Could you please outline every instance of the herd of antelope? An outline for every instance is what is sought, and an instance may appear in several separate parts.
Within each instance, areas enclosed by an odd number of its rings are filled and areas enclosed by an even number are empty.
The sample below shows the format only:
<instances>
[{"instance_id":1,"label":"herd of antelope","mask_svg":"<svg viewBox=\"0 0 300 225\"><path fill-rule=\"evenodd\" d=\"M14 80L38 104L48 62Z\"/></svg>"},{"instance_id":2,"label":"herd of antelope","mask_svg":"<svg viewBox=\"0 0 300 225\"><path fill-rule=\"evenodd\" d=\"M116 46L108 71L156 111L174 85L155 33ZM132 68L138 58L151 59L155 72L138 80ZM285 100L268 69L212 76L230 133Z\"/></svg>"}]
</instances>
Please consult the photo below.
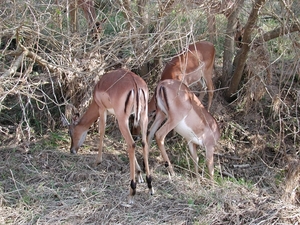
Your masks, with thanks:
<instances>
[{"instance_id":1,"label":"herd of antelope","mask_svg":"<svg viewBox=\"0 0 300 225\"><path fill-rule=\"evenodd\" d=\"M170 176L174 175L174 171L165 149L164 142L166 135L173 129L186 139L194 164L196 175L199 176L198 171L198 158L196 149L197 145L204 146L206 155L206 162L210 178L213 179L214 169L213 158L214 148L217 143L220 136L220 131L216 121L209 112L212 101L214 88L212 78L215 54L215 48L210 42L202 41L190 45L188 49L173 58L166 66L161 76L161 80L156 87L154 95L150 101L147 84L141 77L128 70L120 69L109 72L102 76L100 80L96 85L93 92L93 99L86 112L79 118L75 118L69 126L69 131L71 138L71 153L76 153L84 141L89 128L99 117L99 129L100 137L98 153L96 160L97 165L102 162L102 152L107 113L108 112L115 115L121 132L126 142L130 165L130 184L129 203L133 203L133 198L136 192L136 170L138 182L143 182L143 178L141 174L141 169L135 157L135 143L131 134L129 126L129 119L132 114L134 117L134 126L140 126L141 130L144 163L146 172L146 181L151 194L154 194L148 161L149 147L153 136L155 136L156 142L164 160ZM195 83L203 83L202 79L204 80L207 88L208 96L208 104L207 109L203 106L200 100L189 90L189 86ZM154 118L154 120L147 136L148 120ZM199 95L202 101L203 95Z\"/></svg>"}]
</instances>

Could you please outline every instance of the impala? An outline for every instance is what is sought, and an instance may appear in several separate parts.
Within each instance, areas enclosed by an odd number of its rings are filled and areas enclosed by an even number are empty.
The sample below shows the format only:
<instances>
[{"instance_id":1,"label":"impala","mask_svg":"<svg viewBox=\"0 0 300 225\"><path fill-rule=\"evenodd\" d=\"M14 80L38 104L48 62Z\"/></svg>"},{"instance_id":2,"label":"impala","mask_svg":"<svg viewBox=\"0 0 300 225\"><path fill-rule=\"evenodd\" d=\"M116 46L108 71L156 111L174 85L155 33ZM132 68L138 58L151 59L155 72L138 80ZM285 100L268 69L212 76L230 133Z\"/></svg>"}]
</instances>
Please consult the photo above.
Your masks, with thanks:
<instances>
[{"instance_id":1,"label":"impala","mask_svg":"<svg viewBox=\"0 0 300 225\"><path fill-rule=\"evenodd\" d=\"M172 79L183 81L188 87L195 83L199 83L202 84L202 77L206 84L208 92L208 104L207 108L209 112L211 106L213 95L214 88L212 79L214 63L215 55L215 49L212 43L205 41L202 41L189 45L188 49L172 59L165 67L163 71L161 76L161 80ZM155 106L153 96L149 104L149 110L150 116L155 110ZM201 101L203 98L205 93L201 92L200 97Z\"/></svg>"},{"instance_id":2,"label":"impala","mask_svg":"<svg viewBox=\"0 0 300 225\"><path fill-rule=\"evenodd\" d=\"M214 172L213 159L214 148L220 136L220 133L218 125L216 121L205 108L197 97L191 92L187 86L180 81L168 79L160 82L157 87L154 96L157 108L156 111L155 119L150 129L148 137L148 142L149 146L154 134L155 134L157 144L168 169L169 175L174 175L174 171L167 154L164 145L164 141L167 134L173 129L187 140L190 152L193 159L196 175L198 178L198 158L195 146L200 145L205 147L206 155L206 162L211 180ZM166 118L167 120L162 126L161 125Z\"/></svg>"},{"instance_id":3,"label":"impala","mask_svg":"<svg viewBox=\"0 0 300 225\"><path fill-rule=\"evenodd\" d=\"M118 122L119 128L127 144L127 151L129 156L130 166L130 184L129 203L133 203L133 197L136 192L135 167L137 167L138 174L140 178L139 181L143 181L140 175L141 169L136 160L135 155L135 143L132 137L129 129L128 122L130 115L134 114L134 126L140 125L141 129L142 137L143 155L146 172L146 180L151 194L154 193L151 182L151 178L149 170L148 159L148 146L146 134L147 133L148 117L147 113L148 101L148 89L146 84L142 78L131 72L123 69L119 69L103 75L99 82L95 86L93 94L93 99L84 115L76 122L71 124L69 128L71 139L71 144L70 153L76 153L85 139L89 127L99 118L99 127L100 139L98 153L96 160L96 165L102 162L102 156L103 140L105 131L107 112L114 114Z\"/></svg>"}]
</instances>

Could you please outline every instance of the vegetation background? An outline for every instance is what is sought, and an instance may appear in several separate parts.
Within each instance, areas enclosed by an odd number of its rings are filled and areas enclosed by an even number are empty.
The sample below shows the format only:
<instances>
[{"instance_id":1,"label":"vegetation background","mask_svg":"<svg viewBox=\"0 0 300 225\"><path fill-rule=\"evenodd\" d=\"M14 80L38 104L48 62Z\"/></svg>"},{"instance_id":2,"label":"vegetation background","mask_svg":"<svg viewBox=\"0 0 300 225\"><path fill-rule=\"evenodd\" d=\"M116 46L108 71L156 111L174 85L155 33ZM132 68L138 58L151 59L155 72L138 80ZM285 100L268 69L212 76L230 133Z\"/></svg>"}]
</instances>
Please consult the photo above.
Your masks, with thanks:
<instances>
[{"instance_id":1,"label":"vegetation background","mask_svg":"<svg viewBox=\"0 0 300 225\"><path fill-rule=\"evenodd\" d=\"M299 123L300 103L300 2L295 0L230 0L218 1L186 0L182 1L122 0L85 0L1 0L0 9L0 196L0 224L296 224L300 223L299 155L300 145ZM71 118L74 112L84 112L91 98L92 88L104 72L121 67L127 67L145 79L152 94L165 63L192 43L199 40L208 40L213 42L217 51L214 78L216 90L211 111L222 129L222 136L215 154L215 176L214 185L206 179L205 161L198 163L203 176L200 185L195 181L192 164L186 144L179 135L170 136L167 141L168 153L175 167L177 175L170 182L155 143L151 146L150 161L156 194L149 197L146 185L139 184L134 205L127 205L129 166L124 144L114 119L110 118L106 129L104 161L97 169L92 167L98 139L95 125L78 155L69 155L69 140L67 128L63 127L61 118ZM141 147L137 152L137 157L141 161ZM197 87L191 87L197 92Z\"/></svg>"}]
</instances>

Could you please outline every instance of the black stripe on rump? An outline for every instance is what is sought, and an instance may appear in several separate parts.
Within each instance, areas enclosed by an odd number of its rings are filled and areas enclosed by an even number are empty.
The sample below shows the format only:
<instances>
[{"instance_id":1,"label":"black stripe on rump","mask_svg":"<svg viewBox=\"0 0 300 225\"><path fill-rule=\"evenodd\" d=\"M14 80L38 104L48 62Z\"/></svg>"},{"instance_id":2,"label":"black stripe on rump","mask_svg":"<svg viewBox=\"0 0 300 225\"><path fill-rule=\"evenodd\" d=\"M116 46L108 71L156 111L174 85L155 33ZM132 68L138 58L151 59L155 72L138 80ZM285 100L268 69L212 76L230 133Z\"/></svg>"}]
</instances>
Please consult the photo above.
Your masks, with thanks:
<instances>
[{"instance_id":1,"label":"black stripe on rump","mask_svg":"<svg viewBox=\"0 0 300 225\"><path fill-rule=\"evenodd\" d=\"M166 89L163 85L160 89L160 94L162 98L165 102L166 104L167 110L169 110L169 105L166 92Z\"/></svg>"},{"instance_id":2,"label":"black stripe on rump","mask_svg":"<svg viewBox=\"0 0 300 225\"><path fill-rule=\"evenodd\" d=\"M131 93L135 91L134 90L130 90L132 91L128 92L126 99L124 109L125 114L128 106L128 103L130 99Z\"/></svg>"},{"instance_id":3,"label":"black stripe on rump","mask_svg":"<svg viewBox=\"0 0 300 225\"><path fill-rule=\"evenodd\" d=\"M140 90L136 89L137 90L136 99L136 112L139 113L138 111L140 102L139 101L139 91ZM138 116L139 115L135 115L136 119Z\"/></svg>"}]
</instances>

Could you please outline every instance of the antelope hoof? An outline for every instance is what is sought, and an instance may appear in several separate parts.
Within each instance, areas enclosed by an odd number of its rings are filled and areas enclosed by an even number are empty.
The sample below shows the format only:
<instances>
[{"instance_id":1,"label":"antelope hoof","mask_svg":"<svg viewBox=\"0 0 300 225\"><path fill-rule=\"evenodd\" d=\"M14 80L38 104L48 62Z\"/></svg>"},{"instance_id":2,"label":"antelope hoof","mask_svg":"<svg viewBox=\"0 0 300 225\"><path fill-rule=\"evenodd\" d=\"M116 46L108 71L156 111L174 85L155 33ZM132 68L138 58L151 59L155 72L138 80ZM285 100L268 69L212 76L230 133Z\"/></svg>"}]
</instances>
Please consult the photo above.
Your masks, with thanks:
<instances>
[{"instance_id":1,"label":"antelope hoof","mask_svg":"<svg viewBox=\"0 0 300 225\"><path fill-rule=\"evenodd\" d=\"M134 205L134 197L130 195L128 197L128 204L132 205L133 203Z\"/></svg>"},{"instance_id":2,"label":"antelope hoof","mask_svg":"<svg viewBox=\"0 0 300 225\"><path fill-rule=\"evenodd\" d=\"M167 168L168 170L169 176L174 177L175 175L175 173L172 166L171 165Z\"/></svg>"},{"instance_id":3,"label":"antelope hoof","mask_svg":"<svg viewBox=\"0 0 300 225\"><path fill-rule=\"evenodd\" d=\"M175 176L175 171L174 173L173 166L171 164L171 162L170 164L167 160L165 163L165 167L167 168L169 176Z\"/></svg>"},{"instance_id":4,"label":"antelope hoof","mask_svg":"<svg viewBox=\"0 0 300 225\"><path fill-rule=\"evenodd\" d=\"M146 179L151 196L152 195L154 195L154 188L152 186L152 178L149 174L149 176L146 176Z\"/></svg>"},{"instance_id":5,"label":"antelope hoof","mask_svg":"<svg viewBox=\"0 0 300 225\"><path fill-rule=\"evenodd\" d=\"M142 174L140 172L137 174L138 182L139 183L144 183L144 180Z\"/></svg>"},{"instance_id":6,"label":"antelope hoof","mask_svg":"<svg viewBox=\"0 0 300 225\"><path fill-rule=\"evenodd\" d=\"M176 176L175 175L175 173L172 169L168 169L168 174L170 182L172 179L172 177Z\"/></svg>"},{"instance_id":7,"label":"antelope hoof","mask_svg":"<svg viewBox=\"0 0 300 225\"><path fill-rule=\"evenodd\" d=\"M133 200L135 193L136 195L136 182L133 180L131 180L130 186L130 190L129 194L128 201L129 204L133 204L134 202L134 198Z\"/></svg>"},{"instance_id":8,"label":"antelope hoof","mask_svg":"<svg viewBox=\"0 0 300 225\"><path fill-rule=\"evenodd\" d=\"M155 192L153 186L150 190L150 194L151 196L155 194Z\"/></svg>"},{"instance_id":9,"label":"antelope hoof","mask_svg":"<svg viewBox=\"0 0 300 225\"><path fill-rule=\"evenodd\" d=\"M101 164L102 162L102 157L97 157L96 160L95 165L97 166Z\"/></svg>"}]
</instances>

